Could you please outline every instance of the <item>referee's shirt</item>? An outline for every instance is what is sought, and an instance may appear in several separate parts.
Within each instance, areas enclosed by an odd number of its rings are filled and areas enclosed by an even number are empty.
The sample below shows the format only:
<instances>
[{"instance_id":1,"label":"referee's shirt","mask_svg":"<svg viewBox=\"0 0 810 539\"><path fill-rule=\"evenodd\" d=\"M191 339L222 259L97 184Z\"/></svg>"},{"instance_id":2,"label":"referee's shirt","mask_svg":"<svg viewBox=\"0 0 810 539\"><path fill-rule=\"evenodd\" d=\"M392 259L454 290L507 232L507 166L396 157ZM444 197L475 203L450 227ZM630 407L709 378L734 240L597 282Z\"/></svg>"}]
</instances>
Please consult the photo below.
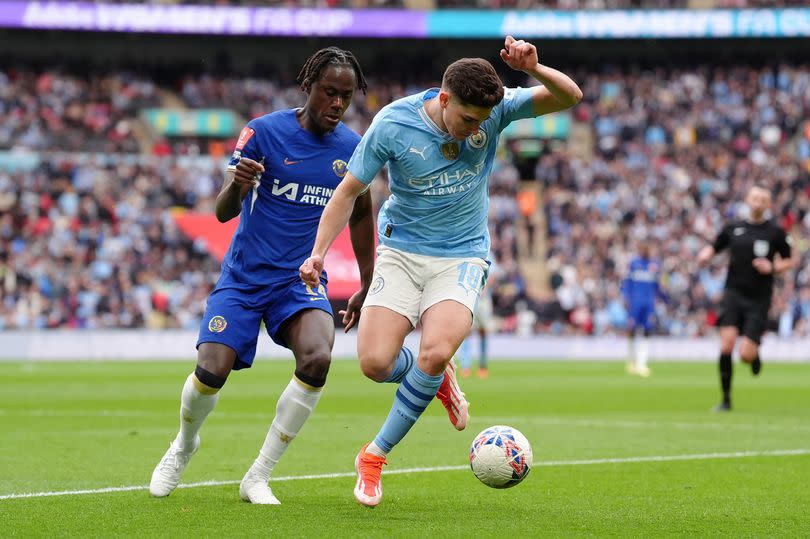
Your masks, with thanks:
<instances>
[{"instance_id":1,"label":"referee's shirt","mask_svg":"<svg viewBox=\"0 0 810 539\"><path fill-rule=\"evenodd\" d=\"M752 262L756 258L766 258L772 262L777 252L783 259L791 257L791 249L787 235L772 219L757 223L739 221L728 223L717 237L713 245L716 254L727 248L730 250L730 260L725 289L733 289L752 299L770 300L774 279L773 274L762 274L755 269Z\"/></svg>"}]
</instances>

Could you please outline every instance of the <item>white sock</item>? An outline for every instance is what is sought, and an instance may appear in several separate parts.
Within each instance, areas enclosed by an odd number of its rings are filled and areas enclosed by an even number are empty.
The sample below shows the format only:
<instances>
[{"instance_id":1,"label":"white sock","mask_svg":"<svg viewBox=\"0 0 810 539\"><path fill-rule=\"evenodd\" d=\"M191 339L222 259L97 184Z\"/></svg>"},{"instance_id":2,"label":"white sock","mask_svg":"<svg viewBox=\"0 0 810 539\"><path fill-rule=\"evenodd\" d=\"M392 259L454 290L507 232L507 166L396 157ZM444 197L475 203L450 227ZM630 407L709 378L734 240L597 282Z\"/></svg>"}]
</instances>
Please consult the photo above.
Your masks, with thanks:
<instances>
[{"instance_id":1,"label":"white sock","mask_svg":"<svg viewBox=\"0 0 810 539\"><path fill-rule=\"evenodd\" d=\"M276 409L276 413L260 451L251 468L251 473L266 481L268 481L273 469L316 406L322 394L322 388L314 388L304 384L294 376L279 398Z\"/></svg>"},{"instance_id":2,"label":"white sock","mask_svg":"<svg viewBox=\"0 0 810 539\"><path fill-rule=\"evenodd\" d=\"M649 347L648 342L645 336L638 337L638 341L636 349L636 365L638 369L643 369L647 367L648 358L649 352Z\"/></svg>"},{"instance_id":3,"label":"white sock","mask_svg":"<svg viewBox=\"0 0 810 539\"><path fill-rule=\"evenodd\" d=\"M376 456L383 457L387 457L387 452L386 452L372 441L366 448L366 452Z\"/></svg>"},{"instance_id":4,"label":"white sock","mask_svg":"<svg viewBox=\"0 0 810 539\"><path fill-rule=\"evenodd\" d=\"M638 362L637 361L636 344L635 337L630 337L628 340L628 352L627 361L628 365Z\"/></svg>"},{"instance_id":5,"label":"white sock","mask_svg":"<svg viewBox=\"0 0 810 539\"><path fill-rule=\"evenodd\" d=\"M190 451L193 447L193 442L206 418L216 405L219 397L219 392L209 393L201 392L200 388L213 390L202 384L197 380L195 374L193 373L188 376L182 390L181 396L180 429L174 443L184 451Z\"/></svg>"}]
</instances>

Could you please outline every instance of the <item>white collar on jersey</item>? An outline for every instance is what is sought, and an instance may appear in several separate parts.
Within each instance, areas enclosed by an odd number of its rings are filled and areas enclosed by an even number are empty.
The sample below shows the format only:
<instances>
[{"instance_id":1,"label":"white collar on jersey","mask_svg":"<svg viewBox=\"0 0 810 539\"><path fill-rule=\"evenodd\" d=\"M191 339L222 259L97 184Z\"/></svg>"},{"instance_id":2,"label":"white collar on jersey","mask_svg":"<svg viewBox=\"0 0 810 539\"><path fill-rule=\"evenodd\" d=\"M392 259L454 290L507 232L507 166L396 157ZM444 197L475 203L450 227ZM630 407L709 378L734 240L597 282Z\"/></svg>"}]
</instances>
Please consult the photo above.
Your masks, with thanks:
<instances>
[{"instance_id":1,"label":"white collar on jersey","mask_svg":"<svg viewBox=\"0 0 810 539\"><path fill-rule=\"evenodd\" d=\"M425 105L428 101L423 101L423 104L419 107L417 111L420 117L427 126L439 136L446 140L454 140L452 136L448 133L442 130L430 117L426 109ZM429 92L434 89L430 89Z\"/></svg>"}]
</instances>

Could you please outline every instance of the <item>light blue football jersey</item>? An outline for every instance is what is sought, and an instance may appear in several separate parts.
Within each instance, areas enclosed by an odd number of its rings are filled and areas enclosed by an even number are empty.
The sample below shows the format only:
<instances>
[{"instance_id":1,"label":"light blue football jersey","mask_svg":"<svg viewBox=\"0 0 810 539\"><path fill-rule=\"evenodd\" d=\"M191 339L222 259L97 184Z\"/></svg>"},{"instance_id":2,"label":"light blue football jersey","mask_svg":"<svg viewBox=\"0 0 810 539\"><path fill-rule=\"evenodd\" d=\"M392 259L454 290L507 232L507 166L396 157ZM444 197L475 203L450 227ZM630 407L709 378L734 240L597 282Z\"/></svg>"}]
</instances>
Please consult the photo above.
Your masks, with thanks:
<instances>
[{"instance_id":1,"label":"light blue football jersey","mask_svg":"<svg viewBox=\"0 0 810 539\"><path fill-rule=\"evenodd\" d=\"M384 165L388 162L390 197L381 208L378 219L379 243L402 251L438 257L473 257L486 258L491 246L487 222L489 200L488 183L500 134L512 120L532 117L532 89L506 88L504 99L493 109L489 118L481 124L479 132L462 141L456 141L430 119L424 107L426 101L436 96L439 90L435 88L392 102L378 113L349 161L348 170L367 186Z\"/></svg>"}]
</instances>

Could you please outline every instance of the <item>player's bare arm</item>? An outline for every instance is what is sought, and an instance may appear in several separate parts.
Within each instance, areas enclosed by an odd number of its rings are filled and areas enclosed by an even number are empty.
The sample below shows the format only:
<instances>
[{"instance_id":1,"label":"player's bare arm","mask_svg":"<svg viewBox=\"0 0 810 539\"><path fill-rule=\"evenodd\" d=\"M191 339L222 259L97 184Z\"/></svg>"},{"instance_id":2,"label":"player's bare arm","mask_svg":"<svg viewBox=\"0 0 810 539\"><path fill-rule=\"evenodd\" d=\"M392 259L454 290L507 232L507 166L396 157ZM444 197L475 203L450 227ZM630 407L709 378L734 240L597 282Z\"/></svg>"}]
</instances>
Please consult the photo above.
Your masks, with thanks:
<instances>
[{"instance_id":1,"label":"player's bare arm","mask_svg":"<svg viewBox=\"0 0 810 539\"><path fill-rule=\"evenodd\" d=\"M367 190L356 198L353 211L349 219L349 225L352 245L360 272L361 288L350 297L346 310L339 311L346 333L358 323L362 306L370 286L374 268L374 221L372 209L372 200L370 190Z\"/></svg>"},{"instance_id":2,"label":"player's bare arm","mask_svg":"<svg viewBox=\"0 0 810 539\"><path fill-rule=\"evenodd\" d=\"M248 158L242 157L236 165L227 167L224 180L223 186L216 200L215 210L217 219L223 223L239 215L241 208L242 201L247 194L256 184L260 175L264 172L264 166L260 163Z\"/></svg>"},{"instance_id":3,"label":"player's bare arm","mask_svg":"<svg viewBox=\"0 0 810 539\"><path fill-rule=\"evenodd\" d=\"M304 261L299 270L301 279L310 286L317 286L323 269L324 257L342 229L348 224L354 208L355 202L366 186L349 172L338 186L324 209L319 225L311 256Z\"/></svg>"},{"instance_id":4,"label":"player's bare arm","mask_svg":"<svg viewBox=\"0 0 810 539\"><path fill-rule=\"evenodd\" d=\"M570 77L559 71L539 63L539 57L535 46L523 40L516 40L511 36L506 36L504 46L500 53L501 59L512 69L523 71L537 80L544 85L533 90L533 111L536 117L542 115L566 109L576 105L582 98L583 94L579 87Z\"/></svg>"}]
</instances>

